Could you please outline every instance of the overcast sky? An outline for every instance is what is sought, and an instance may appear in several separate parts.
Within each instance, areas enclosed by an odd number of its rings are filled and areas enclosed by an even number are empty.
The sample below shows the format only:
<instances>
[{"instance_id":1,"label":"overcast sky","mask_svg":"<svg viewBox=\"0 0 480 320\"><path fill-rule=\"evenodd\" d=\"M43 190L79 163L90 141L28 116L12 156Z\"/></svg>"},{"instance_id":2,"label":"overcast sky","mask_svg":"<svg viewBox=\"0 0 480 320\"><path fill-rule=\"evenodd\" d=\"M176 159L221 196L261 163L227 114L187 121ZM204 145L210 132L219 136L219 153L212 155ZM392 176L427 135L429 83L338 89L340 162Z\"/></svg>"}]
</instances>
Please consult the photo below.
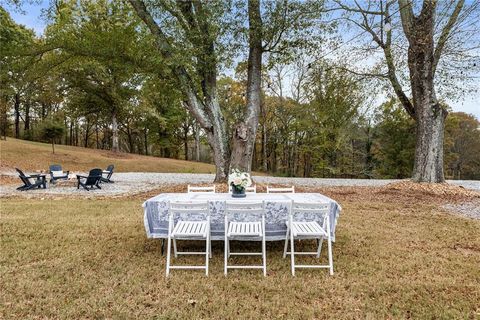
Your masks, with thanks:
<instances>
[{"instance_id":1,"label":"overcast sky","mask_svg":"<svg viewBox=\"0 0 480 320\"><path fill-rule=\"evenodd\" d=\"M0 0L0 4L8 11L16 22L34 30L39 37L43 33L46 23L42 16L42 9L45 9L48 5L49 1L38 1L37 3L29 4L28 3L22 6L22 12L9 5L6 5L5 2ZM453 109L453 111L460 111L473 114L480 120L480 77L477 77L477 82L479 90L475 93L467 95L460 101L447 101Z\"/></svg>"}]
</instances>

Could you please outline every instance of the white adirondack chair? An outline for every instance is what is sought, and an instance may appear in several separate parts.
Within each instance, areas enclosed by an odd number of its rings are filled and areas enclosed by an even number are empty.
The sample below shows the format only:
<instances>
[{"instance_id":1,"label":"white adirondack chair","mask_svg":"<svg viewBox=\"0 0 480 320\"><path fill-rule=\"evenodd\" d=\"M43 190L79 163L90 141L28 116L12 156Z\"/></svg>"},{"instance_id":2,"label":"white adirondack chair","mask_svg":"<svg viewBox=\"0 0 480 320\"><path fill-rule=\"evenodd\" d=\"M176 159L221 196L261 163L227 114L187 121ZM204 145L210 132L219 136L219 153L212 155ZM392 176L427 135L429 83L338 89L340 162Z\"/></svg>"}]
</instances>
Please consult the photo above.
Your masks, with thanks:
<instances>
[{"instance_id":1,"label":"white adirondack chair","mask_svg":"<svg viewBox=\"0 0 480 320\"><path fill-rule=\"evenodd\" d=\"M166 275L168 277L171 269L205 269L206 276L208 276L209 264L209 258L211 258L210 223L210 218L209 205L207 201L197 202L178 202L169 202L169 216L168 239ZM171 247L172 241L174 248L174 256L178 258L178 255L205 255L205 265L200 266L196 265L171 265ZM205 252L179 252L177 249L177 245L176 240L206 240L206 248ZM202 220L182 220L182 214L184 215L188 213L202 216ZM177 215L178 217L176 224L175 222Z\"/></svg>"},{"instance_id":2,"label":"white adirondack chair","mask_svg":"<svg viewBox=\"0 0 480 320\"><path fill-rule=\"evenodd\" d=\"M295 276L295 268L328 268L331 276L333 273L333 262L332 245L330 229L329 205L324 203L307 202L298 202L292 201L290 209L289 216L287 223L287 234L285 242L283 257L285 258L287 254L291 254L291 271L293 276ZM299 265L295 264L295 255L316 255L318 259L320 257L322 245L325 238L327 239L328 251L328 265ZM312 252L296 252L294 248L294 239L317 239L318 247L316 251ZM320 217L321 223L320 225L317 221L301 221L295 220L295 215L302 214L311 214ZM289 239L291 245L290 252L287 251Z\"/></svg>"},{"instance_id":3,"label":"white adirondack chair","mask_svg":"<svg viewBox=\"0 0 480 320\"><path fill-rule=\"evenodd\" d=\"M266 276L266 253L265 230L265 205L263 201L248 202L242 201L226 201L225 206L225 241L224 272L226 276L229 269L263 269L264 276ZM260 240L262 243L262 250L260 253L256 252L251 253L243 252L230 252L230 240ZM243 256L262 256L262 265L228 265L228 259L231 256ZM236 217L237 217L242 215L249 216L249 221L236 221ZM251 217L257 217L256 221L251 221Z\"/></svg>"}]
</instances>

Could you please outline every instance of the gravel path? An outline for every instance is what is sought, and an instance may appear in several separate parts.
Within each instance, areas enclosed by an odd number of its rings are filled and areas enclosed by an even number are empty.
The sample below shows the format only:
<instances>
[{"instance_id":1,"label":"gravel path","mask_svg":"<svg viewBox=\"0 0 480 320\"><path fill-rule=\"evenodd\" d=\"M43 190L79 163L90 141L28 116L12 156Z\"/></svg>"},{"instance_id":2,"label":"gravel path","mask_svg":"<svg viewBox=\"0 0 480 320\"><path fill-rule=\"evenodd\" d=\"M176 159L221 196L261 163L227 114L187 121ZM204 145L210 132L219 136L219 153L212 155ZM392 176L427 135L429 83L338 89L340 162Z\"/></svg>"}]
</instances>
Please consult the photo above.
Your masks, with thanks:
<instances>
[{"instance_id":1,"label":"gravel path","mask_svg":"<svg viewBox=\"0 0 480 320\"><path fill-rule=\"evenodd\" d=\"M469 218L478 219L480 220L480 201L474 201L470 202L467 202L459 204L448 204L443 206L443 208L450 212L464 216Z\"/></svg>"},{"instance_id":2,"label":"gravel path","mask_svg":"<svg viewBox=\"0 0 480 320\"><path fill-rule=\"evenodd\" d=\"M89 192L81 189L77 190L73 182L68 186L53 185L45 189L39 189L26 192L20 192L15 190L18 185L0 185L0 196L21 195L28 197L37 197L40 195L77 195L100 196L117 196L129 194L135 194L155 189L161 189L162 185L211 183L215 176L211 174L153 173L140 173L132 172L130 173L115 173L112 178L116 182L112 184L102 184L102 189ZM311 187L332 186L355 186L366 187L370 186L377 187L385 185L400 180L376 179L333 179L311 178L291 178L264 176L254 176L253 179L259 183L268 184L279 184ZM455 180L449 182L453 184L460 185L468 189L480 191L480 181L463 181Z\"/></svg>"}]
</instances>

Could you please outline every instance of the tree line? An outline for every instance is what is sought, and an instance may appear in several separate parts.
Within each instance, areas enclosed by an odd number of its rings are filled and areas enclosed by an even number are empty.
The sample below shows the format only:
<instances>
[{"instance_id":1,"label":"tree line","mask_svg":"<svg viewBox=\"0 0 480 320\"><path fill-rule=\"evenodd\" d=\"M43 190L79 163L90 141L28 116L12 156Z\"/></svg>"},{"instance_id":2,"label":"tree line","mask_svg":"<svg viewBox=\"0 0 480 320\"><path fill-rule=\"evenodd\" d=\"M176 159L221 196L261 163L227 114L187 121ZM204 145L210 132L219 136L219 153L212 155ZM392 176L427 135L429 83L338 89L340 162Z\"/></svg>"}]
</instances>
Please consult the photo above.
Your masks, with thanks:
<instances>
[{"instance_id":1,"label":"tree line","mask_svg":"<svg viewBox=\"0 0 480 320\"><path fill-rule=\"evenodd\" d=\"M310 177L403 178L412 176L417 181L442 182L445 176L460 179L478 179L480 170L480 140L479 121L470 115L450 112L448 105L437 98L435 76L438 67L442 75L450 76L440 57L449 54L448 41L456 40L451 31L477 13L475 3L467 7L462 0L442 9L435 2L426 0L420 10L407 1L372 2L364 7L343 2L265 1L260 0L211 2L191 1L172 2L116 1L99 0L90 2L56 1L46 13L48 24L42 37L14 22L5 9L1 8L1 133L19 138L95 148L215 163L217 181L223 181L231 168L262 171L280 175ZM355 41L355 52L383 53L378 63L366 71L347 59L325 55L325 51L337 50L347 43L337 37L346 28L351 22L372 38L376 48L365 49ZM397 52L392 34L395 30L404 35L406 52ZM372 99L379 87L387 93L384 102ZM347 24L338 26L332 21L341 19Z\"/></svg>"}]
</instances>

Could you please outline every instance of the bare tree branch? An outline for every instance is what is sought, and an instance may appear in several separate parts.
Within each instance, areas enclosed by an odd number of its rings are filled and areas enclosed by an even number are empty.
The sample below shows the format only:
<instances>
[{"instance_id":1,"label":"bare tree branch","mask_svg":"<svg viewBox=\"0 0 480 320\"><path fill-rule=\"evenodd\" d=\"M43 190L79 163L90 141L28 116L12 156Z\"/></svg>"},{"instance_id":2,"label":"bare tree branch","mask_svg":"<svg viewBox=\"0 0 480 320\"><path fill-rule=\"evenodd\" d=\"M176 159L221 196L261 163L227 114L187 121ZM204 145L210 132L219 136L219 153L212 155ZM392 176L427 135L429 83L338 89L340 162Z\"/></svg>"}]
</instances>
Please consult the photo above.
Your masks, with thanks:
<instances>
[{"instance_id":1,"label":"bare tree branch","mask_svg":"<svg viewBox=\"0 0 480 320\"><path fill-rule=\"evenodd\" d=\"M459 0L456 5L456 6L447 23L443 29L434 52L433 70L433 74L435 74L436 68L440 59L443 50L453 27L455 25L459 15L464 5L464 0Z\"/></svg>"}]
</instances>

